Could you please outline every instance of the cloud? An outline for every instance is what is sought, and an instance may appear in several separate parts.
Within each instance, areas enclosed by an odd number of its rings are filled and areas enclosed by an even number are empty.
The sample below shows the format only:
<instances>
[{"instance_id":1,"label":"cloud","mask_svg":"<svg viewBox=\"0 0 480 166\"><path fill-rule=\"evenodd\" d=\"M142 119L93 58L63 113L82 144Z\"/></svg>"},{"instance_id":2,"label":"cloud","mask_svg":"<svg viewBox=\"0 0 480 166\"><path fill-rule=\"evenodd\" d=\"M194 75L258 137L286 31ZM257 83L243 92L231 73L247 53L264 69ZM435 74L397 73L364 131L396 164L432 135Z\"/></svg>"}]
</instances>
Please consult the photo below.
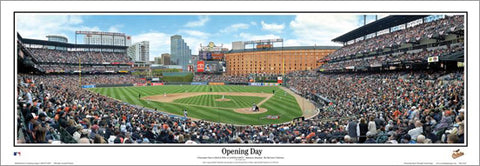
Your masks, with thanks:
<instances>
[{"instance_id":1,"label":"cloud","mask_svg":"<svg viewBox=\"0 0 480 166\"><path fill-rule=\"evenodd\" d=\"M284 46L300 46L301 44L299 43L302 43L298 40L294 39L289 39L284 41Z\"/></svg>"},{"instance_id":2,"label":"cloud","mask_svg":"<svg viewBox=\"0 0 480 166\"><path fill-rule=\"evenodd\" d=\"M154 60L154 57L160 57L162 53L170 53L170 37L171 35L163 33L157 32L147 32L149 33L145 33L134 35L132 35L132 44L138 42L145 41L149 41L149 47L150 51L149 60L152 61Z\"/></svg>"},{"instance_id":3,"label":"cloud","mask_svg":"<svg viewBox=\"0 0 480 166\"><path fill-rule=\"evenodd\" d=\"M238 36L239 37L246 41L249 40L253 40L270 39L275 39L280 38L280 36L272 34L262 35L256 35L248 33L241 32Z\"/></svg>"},{"instance_id":4,"label":"cloud","mask_svg":"<svg viewBox=\"0 0 480 166\"><path fill-rule=\"evenodd\" d=\"M117 25L110 26L108 30L108 32L120 32L120 28L123 28L125 26L121 24L117 24Z\"/></svg>"},{"instance_id":5,"label":"cloud","mask_svg":"<svg viewBox=\"0 0 480 166\"><path fill-rule=\"evenodd\" d=\"M191 54L193 55L197 55L200 47L200 44L206 45L205 44L206 39L199 38L197 37L187 36L182 38L184 39L184 40L187 44L191 50ZM207 42L206 44L208 44Z\"/></svg>"},{"instance_id":6,"label":"cloud","mask_svg":"<svg viewBox=\"0 0 480 166\"><path fill-rule=\"evenodd\" d=\"M256 22L252 21L249 23L254 26L258 25L257 24Z\"/></svg>"},{"instance_id":7,"label":"cloud","mask_svg":"<svg viewBox=\"0 0 480 166\"><path fill-rule=\"evenodd\" d=\"M228 33L235 32L241 29L248 29L250 25L249 24L239 23L238 24L234 24L227 27L221 30L220 29L220 33Z\"/></svg>"},{"instance_id":8,"label":"cloud","mask_svg":"<svg viewBox=\"0 0 480 166\"><path fill-rule=\"evenodd\" d=\"M295 37L295 43L293 39L289 42L303 45L338 45L340 44L331 42L332 39L348 32L358 27L358 17L355 15L330 15L322 17L318 15L301 14L303 15L297 15L295 19L291 21L289 25L292 30Z\"/></svg>"},{"instance_id":9,"label":"cloud","mask_svg":"<svg viewBox=\"0 0 480 166\"><path fill-rule=\"evenodd\" d=\"M204 42L208 42L212 35L209 33L204 32L195 30L180 30L176 33L180 34L191 50L192 55L197 55L200 47L200 44L204 44L202 45L209 44Z\"/></svg>"},{"instance_id":10,"label":"cloud","mask_svg":"<svg viewBox=\"0 0 480 166\"><path fill-rule=\"evenodd\" d=\"M195 21L188 22L188 23L183 26L187 27L197 27L204 26L206 22L210 20L208 16L199 16L199 20Z\"/></svg>"},{"instance_id":11,"label":"cloud","mask_svg":"<svg viewBox=\"0 0 480 166\"><path fill-rule=\"evenodd\" d=\"M232 48L232 44L230 43L223 43L223 48L228 48L230 51Z\"/></svg>"},{"instance_id":12,"label":"cloud","mask_svg":"<svg viewBox=\"0 0 480 166\"><path fill-rule=\"evenodd\" d=\"M16 24L17 30L23 37L39 39L46 40L46 35L63 35L70 39L69 40L71 43L73 39L65 34L72 34L75 30L97 31L101 30L97 26L89 27L81 25L84 21L82 16L72 15L50 15L28 14L18 14L16 17Z\"/></svg>"},{"instance_id":13,"label":"cloud","mask_svg":"<svg viewBox=\"0 0 480 166\"><path fill-rule=\"evenodd\" d=\"M210 34L208 33L203 32L194 30L181 30L178 32L182 34L185 33L186 35L193 36L202 38L206 38L210 36Z\"/></svg>"},{"instance_id":14,"label":"cloud","mask_svg":"<svg viewBox=\"0 0 480 166\"><path fill-rule=\"evenodd\" d=\"M268 24L263 21L261 21L262 29L262 30L271 31L277 33L281 33L282 31L285 27L285 25L283 24L279 24L271 23L273 24Z\"/></svg>"},{"instance_id":15,"label":"cloud","mask_svg":"<svg viewBox=\"0 0 480 166\"><path fill-rule=\"evenodd\" d=\"M193 34L188 34L183 36L184 41L185 41L190 48L192 52L191 51L192 55L197 55L200 49L200 44L204 45L203 46L207 45L211 40L212 42L212 38L210 38L210 34L206 35L195 35L195 33ZM215 41L213 41L217 45L219 45L222 44ZM198 33L201 34L203 33ZM205 34L207 34L206 32Z\"/></svg>"}]
</instances>

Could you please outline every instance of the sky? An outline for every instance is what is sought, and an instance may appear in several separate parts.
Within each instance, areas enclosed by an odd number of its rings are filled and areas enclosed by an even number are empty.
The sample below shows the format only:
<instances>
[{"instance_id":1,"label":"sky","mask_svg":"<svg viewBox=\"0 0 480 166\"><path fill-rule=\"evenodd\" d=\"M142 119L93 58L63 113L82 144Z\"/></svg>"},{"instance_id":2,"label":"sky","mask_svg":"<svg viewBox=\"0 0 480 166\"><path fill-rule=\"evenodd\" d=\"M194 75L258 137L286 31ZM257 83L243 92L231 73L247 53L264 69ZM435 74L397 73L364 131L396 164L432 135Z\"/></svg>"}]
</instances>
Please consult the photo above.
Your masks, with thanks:
<instances>
[{"instance_id":1,"label":"sky","mask_svg":"<svg viewBox=\"0 0 480 166\"><path fill-rule=\"evenodd\" d=\"M119 32L132 36L132 43L144 41L150 41L150 60L153 61L154 57L159 57L163 53L170 53L170 36L181 35L187 44L192 50L192 55L197 55L201 44L206 45L210 42L214 42L217 46L222 45L227 48L231 49L232 42L237 41L284 38L284 46L304 46L323 45L328 46L341 45L330 40L363 25L363 15L347 14L306 13L302 14L267 15L230 14L218 15L187 15L183 14L175 15L134 15L130 14L104 15L76 15L54 14L23 14L16 14L16 25L17 31L22 37L27 38L46 40L46 35L62 35L67 37L69 43L75 43L75 31L79 30L88 31ZM367 23L375 21L375 15L367 15ZM379 15L378 19L385 17L387 15ZM82 42L79 38L76 42Z\"/></svg>"}]
</instances>

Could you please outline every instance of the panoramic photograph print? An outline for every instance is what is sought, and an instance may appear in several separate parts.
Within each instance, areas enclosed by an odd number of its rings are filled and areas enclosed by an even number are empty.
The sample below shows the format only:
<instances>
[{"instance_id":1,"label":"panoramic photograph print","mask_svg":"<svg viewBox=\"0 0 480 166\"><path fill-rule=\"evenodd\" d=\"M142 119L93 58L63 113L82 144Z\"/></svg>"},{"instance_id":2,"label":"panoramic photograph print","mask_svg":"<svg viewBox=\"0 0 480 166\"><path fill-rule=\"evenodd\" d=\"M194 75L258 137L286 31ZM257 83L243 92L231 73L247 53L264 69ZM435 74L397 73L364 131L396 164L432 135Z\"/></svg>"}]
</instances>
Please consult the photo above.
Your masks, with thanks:
<instances>
[{"instance_id":1,"label":"panoramic photograph print","mask_svg":"<svg viewBox=\"0 0 480 166\"><path fill-rule=\"evenodd\" d=\"M200 144L217 145L240 144L317 145L326 144L342 146L349 145L400 144L404 146L437 145L466 145L466 102L465 13L394 13L259 13L55 13L15 13L15 20L15 125L15 145L70 145L75 144L114 145L159 145Z\"/></svg>"}]
</instances>

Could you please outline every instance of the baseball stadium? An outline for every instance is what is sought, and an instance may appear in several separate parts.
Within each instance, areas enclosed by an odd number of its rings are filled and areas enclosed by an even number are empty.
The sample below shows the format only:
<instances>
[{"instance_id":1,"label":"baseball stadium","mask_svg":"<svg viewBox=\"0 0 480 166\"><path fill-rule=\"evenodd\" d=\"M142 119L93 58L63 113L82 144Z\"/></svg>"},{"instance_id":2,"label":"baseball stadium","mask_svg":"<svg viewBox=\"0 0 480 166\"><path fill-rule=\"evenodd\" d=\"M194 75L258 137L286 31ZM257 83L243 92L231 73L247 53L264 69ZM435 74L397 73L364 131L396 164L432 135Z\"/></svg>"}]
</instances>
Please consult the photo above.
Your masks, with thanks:
<instances>
[{"instance_id":1,"label":"baseball stadium","mask_svg":"<svg viewBox=\"0 0 480 166\"><path fill-rule=\"evenodd\" d=\"M148 43L129 45L131 37L123 33L84 31L75 31L75 43L68 43L66 37L59 35L48 36L49 40L45 40L22 37L21 31L16 33L16 127L17 144L244 144L464 144L466 114L464 49L465 15L443 15L437 18L430 15L390 15L346 32L330 40L342 46L314 45L284 46L283 39L273 39L242 41L233 41L231 50L211 43L201 47L197 55L186 55L187 59L181 59L173 41L179 41L180 35L172 36L172 53L167 60L173 64L161 66L137 60L129 54L148 52ZM84 43L77 43L77 35L84 37Z\"/></svg>"}]
</instances>

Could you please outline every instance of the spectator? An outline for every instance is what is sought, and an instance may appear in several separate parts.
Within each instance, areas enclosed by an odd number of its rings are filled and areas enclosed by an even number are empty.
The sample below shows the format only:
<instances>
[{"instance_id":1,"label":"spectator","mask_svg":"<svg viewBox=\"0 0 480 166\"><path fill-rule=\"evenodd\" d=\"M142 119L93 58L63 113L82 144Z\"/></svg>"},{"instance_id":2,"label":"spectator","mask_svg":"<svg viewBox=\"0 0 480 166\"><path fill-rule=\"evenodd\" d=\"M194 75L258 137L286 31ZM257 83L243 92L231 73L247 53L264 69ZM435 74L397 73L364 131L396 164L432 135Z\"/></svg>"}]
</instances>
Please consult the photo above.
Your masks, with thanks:
<instances>
[{"instance_id":1,"label":"spectator","mask_svg":"<svg viewBox=\"0 0 480 166\"><path fill-rule=\"evenodd\" d=\"M418 119L415 123L415 128L412 129L408 131L408 133L411 137L412 138L416 139L419 135L423 133L423 127L422 127L423 125Z\"/></svg>"},{"instance_id":2,"label":"spectator","mask_svg":"<svg viewBox=\"0 0 480 166\"><path fill-rule=\"evenodd\" d=\"M352 142L356 142L357 140L358 135L357 134L357 125L356 120L352 119L351 119L347 126L348 133L349 137L350 138Z\"/></svg>"},{"instance_id":3,"label":"spectator","mask_svg":"<svg viewBox=\"0 0 480 166\"><path fill-rule=\"evenodd\" d=\"M454 143L459 143L463 144L464 142L464 124L462 123L460 123L458 128L457 135L458 138L456 142Z\"/></svg>"},{"instance_id":4,"label":"spectator","mask_svg":"<svg viewBox=\"0 0 480 166\"><path fill-rule=\"evenodd\" d=\"M458 142L459 139L457 135L453 133L449 134L448 133L447 140L446 142L449 144L452 144Z\"/></svg>"},{"instance_id":5,"label":"spectator","mask_svg":"<svg viewBox=\"0 0 480 166\"><path fill-rule=\"evenodd\" d=\"M360 121L359 125L358 123L358 127L357 131L359 136L359 143L364 143L366 139L366 135L368 131L368 126L365 119L363 118L361 118Z\"/></svg>"},{"instance_id":6,"label":"spectator","mask_svg":"<svg viewBox=\"0 0 480 166\"><path fill-rule=\"evenodd\" d=\"M373 144L371 143L376 143L375 139L374 138L375 134L370 132L369 130L366 134L367 138L368 139L364 142L366 143Z\"/></svg>"},{"instance_id":7,"label":"spectator","mask_svg":"<svg viewBox=\"0 0 480 166\"><path fill-rule=\"evenodd\" d=\"M416 141L417 144L421 144L425 143L425 136L420 134L420 135L417 136Z\"/></svg>"},{"instance_id":8,"label":"spectator","mask_svg":"<svg viewBox=\"0 0 480 166\"><path fill-rule=\"evenodd\" d=\"M374 120L374 117L370 117L370 120L368 124L368 130L371 134L376 135L377 133L377 129L376 124Z\"/></svg>"}]
</instances>

